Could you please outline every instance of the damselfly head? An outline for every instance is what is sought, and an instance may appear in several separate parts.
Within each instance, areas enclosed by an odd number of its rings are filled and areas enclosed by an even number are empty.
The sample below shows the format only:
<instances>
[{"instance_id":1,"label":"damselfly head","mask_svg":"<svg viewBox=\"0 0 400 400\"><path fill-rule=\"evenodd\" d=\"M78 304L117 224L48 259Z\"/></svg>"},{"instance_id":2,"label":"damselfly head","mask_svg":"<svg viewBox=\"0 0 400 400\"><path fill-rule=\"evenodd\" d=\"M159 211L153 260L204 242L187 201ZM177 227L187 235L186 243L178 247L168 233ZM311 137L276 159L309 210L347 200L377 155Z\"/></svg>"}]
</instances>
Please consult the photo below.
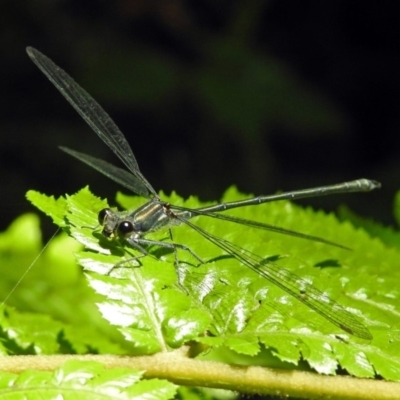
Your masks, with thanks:
<instances>
[{"instance_id":1,"label":"damselfly head","mask_svg":"<svg viewBox=\"0 0 400 400\"><path fill-rule=\"evenodd\" d=\"M109 238L117 238L115 237L126 238L131 236L131 235L140 231L138 224L134 224L132 221L121 219L119 213L115 212L109 208L105 208L100 211L98 215L98 219L99 223L103 226L102 234Z\"/></svg>"}]
</instances>

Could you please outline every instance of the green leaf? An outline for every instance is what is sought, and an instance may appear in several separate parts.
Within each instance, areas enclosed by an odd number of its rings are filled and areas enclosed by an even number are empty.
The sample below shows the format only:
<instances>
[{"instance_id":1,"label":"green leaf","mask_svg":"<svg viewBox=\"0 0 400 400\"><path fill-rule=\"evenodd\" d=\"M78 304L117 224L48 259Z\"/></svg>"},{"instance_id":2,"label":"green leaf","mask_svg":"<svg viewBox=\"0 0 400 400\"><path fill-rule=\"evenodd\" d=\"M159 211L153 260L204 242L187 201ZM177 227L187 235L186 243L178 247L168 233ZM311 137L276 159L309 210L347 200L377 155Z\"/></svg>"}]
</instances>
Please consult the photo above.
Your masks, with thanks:
<instances>
[{"instance_id":1,"label":"green leaf","mask_svg":"<svg viewBox=\"0 0 400 400\"><path fill-rule=\"evenodd\" d=\"M58 354L69 353L84 354L94 352L99 352L119 354L123 353L122 349L117 343L113 343L111 337L104 336L105 331L101 332L98 327L94 326L89 323L85 325L71 324L60 322L48 315L37 313L22 312L3 305L0 308L0 332L1 344L0 351L2 355L14 355L29 354L33 355L48 354Z\"/></svg>"},{"instance_id":2,"label":"green leaf","mask_svg":"<svg viewBox=\"0 0 400 400\"><path fill-rule=\"evenodd\" d=\"M367 232L373 237L377 237L378 238L389 247L395 247L400 248L400 232L389 226L385 226L379 223L367 218L359 216L347 207L342 205L338 210L338 215L340 220L345 221L349 221L356 227L361 228Z\"/></svg>"},{"instance_id":3,"label":"green leaf","mask_svg":"<svg viewBox=\"0 0 400 400\"><path fill-rule=\"evenodd\" d=\"M3 306L4 302L17 308L1 308L0 337L4 339L1 354L36 354L104 352L119 354L123 352L119 343L124 342L122 336L103 319L97 309L95 302L98 297L88 286L80 268L76 263L73 253L82 247L79 243L63 234L53 238L42 252L41 235L38 216L27 214L16 219L5 232L0 233L0 255L2 274L0 282L0 292Z\"/></svg>"},{"instance_id":4,"label":"green leaf","mask_svg":"<svg viewBox=\"0 0 400 400\"><path fill-rule=\"evenodd\" d=\"M108 205L95 197L85 188L75 195L66 197L66 213L62 221L67 221L66 230L81 243L86 246L85 250L77 252L77 259L84 269L88 284L100 297L96 302L102 316L121 333L129 345L131 354L147 354L179 348L185 343L202 343L208 351L202 356L239 363L260 363L300 365L303 359L312 369L325 374L334 374L339 367L359 377L374 377L377 372L386 379L397 379L400 362L399 338L400 326L395 310L399 308L399 293L396 285L400 272L391 266L398 264L400 253L394 248L388 248L379 240L370 238L365 231L355 228L347 222L341 222L333 215L302 208L284 201L231 210L230 215L262 222L316 236L351 247L352 251L290 236L264 231L205 217L193 218L194 225L263 257L264 268L282 272L281 278L285 280L285 270L290 271L321 290L321 302L327 295L350 313L372 333L373 340L359 339L336 326L277 286L264 279L209 242L188 226L173 226L173 240L191 248L206 263L200 264L187 252L178 249L179 269L174 267L175 253L156 246L149 246L150 256L143 257L122 240L104 238L97 227L97 212ZM184 201L173 193L170 197L162 196L169 203L194 208L202 206L194 197ZM133 209L143 204L143 200L118 194L118 203ZM246 198L232 187L224 194L223 202ZM166 230L146 235L147 239L170 240ZM269 350L270 357L259 359L263 345Z\"/></svg>"},{"instance_id":5,"label":"green leaf","mask_svg":"<svg viewBox=\"0 0 400 400\"><path fill-rule=\"evenodd\" d=\"M28 370L18 375L9 373L0 375L0 397L4 399L27 398L50 399L54 398L73 399L86 399L90 398L97 399L130 399L142 397L164 400L173 398L177 390L177 386L167 381L158 379L142 380L142 372L124 368L117 368L107 371L101 363L84 361L71 360L64 363L65 364L52 372Z\"/></svg>"},{"instance_id":6,"label":"green leaf","mask_svg":"<svg viewBox=\"0 0 400 400\"><path fill-rule=\"evenodd\" d=\"M40 210L52 218L54 223L61 227L65 227L64 219L66 208L66 203L65 198L61 197L57 199L53 196L47 196L35 191L31 190L27 192L26 196L29 201Z\"/></svg>"}]
</instances>

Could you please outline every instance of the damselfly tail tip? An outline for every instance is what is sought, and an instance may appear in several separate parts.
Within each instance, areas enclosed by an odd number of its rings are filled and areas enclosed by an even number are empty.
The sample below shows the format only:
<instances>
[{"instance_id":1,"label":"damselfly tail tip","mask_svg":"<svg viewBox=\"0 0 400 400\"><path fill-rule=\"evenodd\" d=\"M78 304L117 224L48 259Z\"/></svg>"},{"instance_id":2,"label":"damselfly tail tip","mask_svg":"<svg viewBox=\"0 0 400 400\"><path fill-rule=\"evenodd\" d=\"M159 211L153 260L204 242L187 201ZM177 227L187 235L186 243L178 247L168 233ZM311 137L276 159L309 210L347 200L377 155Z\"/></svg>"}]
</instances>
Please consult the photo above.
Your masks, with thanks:
<instances>
[{"instance_id":1,"label":"damselfly tail tip","mask_svg":"<svg viewBox=\"0 0 400 400\"><path fill-rule=\"evenodd\" d=\"M371 180L367 179L364 180L368 182L368 184L369 190L373 190L381 188L381 183L375 180Z\"/></svg>"},{"instance_id":2,"label":"damselfly tail tip","mask_svg":"<svg viewBox=\"0 0 400 400\"><path fill-rule=\"evenodd\" d=\"M357 180L352 182L357 188L356 192L357 191L366 191L366 192L381 188L381 183L375 180L374 180L363 178Z\"/></svg>"}]
</instances>

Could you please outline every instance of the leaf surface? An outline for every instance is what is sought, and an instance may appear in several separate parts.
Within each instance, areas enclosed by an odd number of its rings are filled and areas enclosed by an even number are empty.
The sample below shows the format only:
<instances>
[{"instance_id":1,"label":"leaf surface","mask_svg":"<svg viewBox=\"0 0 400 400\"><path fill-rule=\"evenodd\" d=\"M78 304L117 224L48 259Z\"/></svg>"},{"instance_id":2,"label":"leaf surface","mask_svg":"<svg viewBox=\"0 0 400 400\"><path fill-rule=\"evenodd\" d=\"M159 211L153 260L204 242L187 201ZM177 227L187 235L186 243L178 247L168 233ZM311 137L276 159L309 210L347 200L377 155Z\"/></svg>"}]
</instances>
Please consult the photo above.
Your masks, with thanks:
<instances>
[{"instance_id":1,"label":"leaf surface","mask_svg":"<svg viewBox=\"0 0 400 400\"><path fill-rule=\"evenodd\" d=\"M121 240L112 240L102 237L100 228L96 228L98 211L107 205L95 197L86 189L65 198L67 229L86 249L77 253L77 259L85 271L88 283L100 297L97 306L102 316L122 334L131 347L132 354L149 354L160 351L169 351L191 341L201 343L207 347L205 358L241 363L254 361L266 349L271 352L273 363L299 365L301 360L306 360L312 369L325 374L334 374L339 367L358 377L373 377L378 374L388 379L398 379L400 358L398 313L399 307L399 293L396 283L400 277L396 267L400 254L395 248L388 248L379 240L370 238L364 230L354 228L350 223L338 221L334 215L301 208L289 202L283 201L233 210L229 214L317 236L352 247L352 251L276 233L253 229L212 218L200 217L191 220L198 226L255 254L259 255L277 270L288 270L319 289L322 296L328 296L353 315L371 332L373 340L365 340L352 336L331 323L286 292L247 268L187 226L173 226L173 241L190 247L205 262L201 265L187 252L178 249L179 269L174 266L175 254L157 246L149 246L150 256L143 257ZM161 197L172 204L194 208L202 206L194 197L184 201L173 193L169 198ZM134 209L143 203L143 199L121 195L117 199L125 208ZM224 193L224 202L245 198L233 188ZM156 240L171 240L166 230L145 237Z\"/></svg>"}]
</instances>

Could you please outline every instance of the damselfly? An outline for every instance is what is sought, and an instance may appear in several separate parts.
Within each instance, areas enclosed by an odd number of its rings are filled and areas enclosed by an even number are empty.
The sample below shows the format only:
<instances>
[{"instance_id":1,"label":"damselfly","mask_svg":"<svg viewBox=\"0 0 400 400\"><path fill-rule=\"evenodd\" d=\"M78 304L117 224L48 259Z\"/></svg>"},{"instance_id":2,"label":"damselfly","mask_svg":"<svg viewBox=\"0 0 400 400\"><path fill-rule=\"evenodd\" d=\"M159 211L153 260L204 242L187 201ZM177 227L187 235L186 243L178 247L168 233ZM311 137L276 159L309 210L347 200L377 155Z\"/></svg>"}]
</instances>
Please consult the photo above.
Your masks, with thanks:
<instances>
[{"instance_id":1,"label":"damselfly","mask_svg":"<svg viewBox=\"0 0 400 400\"><path fill-rule=\"evenodd\" d=\"M129 172L114 166L103 160L63 147L62 150L82 161L133 192L149 200L142 206L128 214L106 209L99 211L99 221L103 228L102 232L105 236L122 238L131 246L144 255L148 254L146 246L155 245L173 250L180 249L188 252L202 264L202 259L189 247L182 244L146 239L146 234L153 232L165 227L169 229L175 225L185 224L196 231L206 239L264 278L276 285L306 305L343 330L355 336L365 339L372 339L371 335L367 328L352 314L306 280L226 240L212 234L190 221L192 217L205 216L243 225L248 227L272 231L339 247L345 247L325 239L254 221L231 216L220 213L230 209L286 199L290 200L341 193L370 191L380 187L378 182L366 179L360 179L339 184L257 197L240 201L217 204L203 208L191 209L173 205L163 201L141 172L132 150L121 131L98 103L65 72L44 55L35 49L28 47L27 54L95 132L119 158L127 168Z\"/></svg>"}]
</instances>

